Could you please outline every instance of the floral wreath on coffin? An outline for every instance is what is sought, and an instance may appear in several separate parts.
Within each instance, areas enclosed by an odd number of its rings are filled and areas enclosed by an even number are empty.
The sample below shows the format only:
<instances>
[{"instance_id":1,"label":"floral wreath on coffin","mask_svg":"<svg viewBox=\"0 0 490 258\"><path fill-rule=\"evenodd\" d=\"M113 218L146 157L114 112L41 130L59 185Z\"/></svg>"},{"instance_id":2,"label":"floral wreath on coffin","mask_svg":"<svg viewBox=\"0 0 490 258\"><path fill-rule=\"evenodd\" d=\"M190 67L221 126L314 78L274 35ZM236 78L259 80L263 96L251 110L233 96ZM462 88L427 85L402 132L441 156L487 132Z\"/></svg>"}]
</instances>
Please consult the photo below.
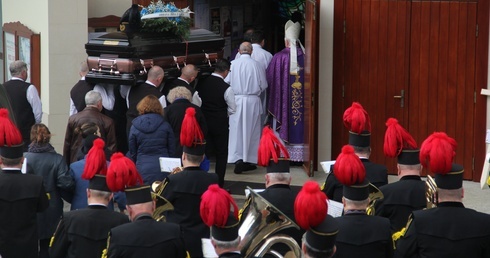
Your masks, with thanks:
<instances>
[{"instance_id":1,"label":"floral wreath on coffin","mask_svg":"<svg viewBox=\"0 0 490 258\"><path fill-rule=\"evenodd\" d=\"M193 13L188 7L181 9L177 8L173 2L165 3L161 0L156 1L152 1L147 7L143 7L140 13L142 22L141 27L141 32L148 33L164 34L166 35L179 37L187 40L190 34L190 29L192 21L189 14Z\"/></svg>"}]
</instances>

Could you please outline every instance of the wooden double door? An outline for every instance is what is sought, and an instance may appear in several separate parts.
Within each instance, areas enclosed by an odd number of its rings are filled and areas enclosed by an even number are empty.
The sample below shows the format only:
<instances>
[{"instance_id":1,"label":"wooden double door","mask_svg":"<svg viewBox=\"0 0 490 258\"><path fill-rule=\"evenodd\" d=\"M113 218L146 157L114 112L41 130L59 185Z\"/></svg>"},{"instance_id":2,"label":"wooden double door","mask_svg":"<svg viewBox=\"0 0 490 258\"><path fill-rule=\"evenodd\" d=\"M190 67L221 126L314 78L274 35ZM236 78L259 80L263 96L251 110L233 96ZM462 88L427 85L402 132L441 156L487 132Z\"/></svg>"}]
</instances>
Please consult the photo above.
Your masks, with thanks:
<instances>
[{"instance_id":1,"label":"wooden double door","mask_svg":"<svg viewBox=\"0 0 490 258\"><path fill-rule=\"evenodd\" d=\"M451 1L369 0L335 0L334 21L333 130L332 152L335 158L342 146L348 142L348 132L342 122L343 111L355 101L360 102L370 115L372 126L372 151L371 160L378 163L386 164L392 174L396 174L396 160L383 156L383 146L386 120L390 117L396 118L411 134L420 146L424 139L433 132L443 131L458 142L455 161L465 167L464 179L479 180L485 154L485 145L486 97L480 95L481 88L486 88L488 49L488 0L472 1L455 0Z\"/></svg>"}]
</instances>

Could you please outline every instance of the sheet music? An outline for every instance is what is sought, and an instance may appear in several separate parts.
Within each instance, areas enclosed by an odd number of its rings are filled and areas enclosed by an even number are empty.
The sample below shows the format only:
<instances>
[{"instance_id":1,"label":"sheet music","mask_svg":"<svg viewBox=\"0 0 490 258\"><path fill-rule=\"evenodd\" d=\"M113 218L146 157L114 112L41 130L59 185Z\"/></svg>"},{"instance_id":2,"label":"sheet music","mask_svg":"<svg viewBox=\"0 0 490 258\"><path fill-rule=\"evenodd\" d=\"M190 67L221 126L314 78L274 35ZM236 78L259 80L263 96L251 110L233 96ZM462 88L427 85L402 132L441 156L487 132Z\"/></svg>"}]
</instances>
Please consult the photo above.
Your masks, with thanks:
<instances>
[{"instance_id":1,"label":"sheet music","mask_svg":"<svg viewBox=\"0 0 490 258\"><path fill-rule=\"evenodd\" d=\"M343 209L343 204L339 202L331 200L327 200L328 208L328 214L332 216L333 217L339 217L342 215Z\"/></svg>"},{"instance_id":2,"label":"sheet music","mask_svg":"<svg viewBox=\"0 0 490 258\"><path fill-rule=\"evenodd\" d=\"M325 173L327 173L327 174L331 172L330 170L331 166L335 164L335 160L330 160L332 161L324 161L320 162L321 166Z\"/></svg>"},{"instance_id":3,"label":"sheet music","mask_svg":"<svg viewBox=\"0 0 490 258\"><path fill-rule=\"evenodd\" d=\"M181 160L180 158L176 158L160 157L159 160L160 164L161 172L172 172L173 169L181 166Z\"/></svg>"},{"instance_id":4,"label":"sheet music","mask_svg":"<svg viewBox=\"0 0 490 258\"><path fill-rule=\"evenodd\" d=\"M211 239L207 238L203 238L201 239L202 243L202 246L203 256L207 258L218 258L218 256L215 251L215 250L211 242Z\"/></svg>"}]
</instances>

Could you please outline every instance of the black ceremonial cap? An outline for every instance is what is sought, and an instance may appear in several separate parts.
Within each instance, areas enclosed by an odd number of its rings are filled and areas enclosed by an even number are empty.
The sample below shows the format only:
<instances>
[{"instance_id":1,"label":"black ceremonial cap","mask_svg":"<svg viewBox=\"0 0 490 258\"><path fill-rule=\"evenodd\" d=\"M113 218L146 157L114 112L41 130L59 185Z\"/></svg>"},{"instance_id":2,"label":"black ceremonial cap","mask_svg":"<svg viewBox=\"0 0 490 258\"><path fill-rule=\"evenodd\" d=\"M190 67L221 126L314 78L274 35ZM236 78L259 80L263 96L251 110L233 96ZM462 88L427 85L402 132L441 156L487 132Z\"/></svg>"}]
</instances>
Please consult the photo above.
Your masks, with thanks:
<instances>
[{"instance_id":1,"label":"black ceremonial cap","mask_svg":"<svg viewBox=\"0 0 490 258\"><path fill-rule=\"evenodd\" d=\"M448 173L444 174L435 174L435 181L438 188L451 190L452 189L458 189L462 187L463 183L463 177L464 169L462 165L456 164L453 163L451 169Z\"/></svg>"},{"instance_id":2,"label":"black ceremonial cap","mask_svg":"<svg viewBox=\"0 0 490 258\"><path fill-rule=\"evenodd\" d=\"M312 227L308 230L307 230L305 238L306 240L306 244L310 247L319 250L328 250L333 248L335 244L336 237L339 231L337 223L335 219L331 215L327 215L325 218L318 226Z\"/></svg>"},{"instance_id":3,"label":"black ceremonial cap","mask_svg":"<svg viewBox=\"0 0 490 258\"><path fill-rule=\"evenodd\" d=\"M213 225L211 228L211 236L215 239L219 241L223 241L228 242L236 240L238 238L239 222L233 215L234 214L230 214L228 217L226 225L222 227L220 227Z\"/></svg>"},{"instance_id":4,"label":"black ceremonial cap","mask_svg":"<svg viewBox=\"0 0 490 258\"><path fill-rule=\"evenodd\" d=\"M127 202L128 205L144 203L152 201L151 188L149 185L142 185L144 186L139 186L127 188L125 190Z\"/></svg>"},{"instance_id":5,"label":"black ceremonial cap","mask_svg":"<svg viewBox=\"0 0 490 258\"><path fill-rule=\"evenodd\" d=\"M112 191L108 188L105 175L95 174L89 181L89 183L88 188L90 189L97 190L106 192L110 192Z\"/></svg>"}]
</instances>

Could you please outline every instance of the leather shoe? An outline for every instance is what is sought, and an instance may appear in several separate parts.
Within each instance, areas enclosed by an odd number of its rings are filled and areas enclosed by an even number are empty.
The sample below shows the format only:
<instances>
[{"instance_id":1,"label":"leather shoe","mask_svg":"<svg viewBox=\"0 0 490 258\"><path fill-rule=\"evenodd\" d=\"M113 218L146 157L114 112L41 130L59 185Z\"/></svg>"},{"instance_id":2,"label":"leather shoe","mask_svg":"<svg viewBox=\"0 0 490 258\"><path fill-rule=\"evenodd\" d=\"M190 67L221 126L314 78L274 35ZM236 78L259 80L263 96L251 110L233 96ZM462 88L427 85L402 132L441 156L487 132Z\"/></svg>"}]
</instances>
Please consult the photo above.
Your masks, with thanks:
<instances>
[{"instance_id":1,"label":"leather shoe","mask_svg":"<svg viewBox=\"0 0 490 258\"><path fill-rule=\"evenodd\" d=\"M235 166L234 171L235 174L241 174L244 170L244 165L243 160L239 160L235 162Z\"/></svg>"},{"instance_id":2,"label":"leather shoe","mask_svg":"<svg viewBox=\"0 0 490 258\"><path fill-rule=\"evenodd\" d=\"M251 171L257 169L257 166L254 164L248 162L244 162L246 163L243 163L243 171Z\"/></svg>"}]
</instances>

